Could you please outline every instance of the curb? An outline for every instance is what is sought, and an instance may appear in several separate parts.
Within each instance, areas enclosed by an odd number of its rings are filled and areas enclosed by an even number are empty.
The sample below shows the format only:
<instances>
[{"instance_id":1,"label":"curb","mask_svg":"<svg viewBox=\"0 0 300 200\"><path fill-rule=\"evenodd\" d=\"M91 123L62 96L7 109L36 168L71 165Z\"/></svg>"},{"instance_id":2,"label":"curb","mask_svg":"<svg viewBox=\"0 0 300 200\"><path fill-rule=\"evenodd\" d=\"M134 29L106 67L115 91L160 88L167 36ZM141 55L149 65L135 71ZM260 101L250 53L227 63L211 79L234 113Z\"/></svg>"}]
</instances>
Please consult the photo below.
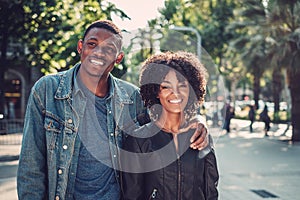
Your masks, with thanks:
<instances>
[{"instance_id":1,"label":"curb","mask_svg":"<svg viewBox=\"0 0 300 200\"><path fill-rule=\"evenodd\" d=\"M5 156L0 156L0 162L6 162L19 160L19 155L3 155Z\"/></svg>"}]
</instances>

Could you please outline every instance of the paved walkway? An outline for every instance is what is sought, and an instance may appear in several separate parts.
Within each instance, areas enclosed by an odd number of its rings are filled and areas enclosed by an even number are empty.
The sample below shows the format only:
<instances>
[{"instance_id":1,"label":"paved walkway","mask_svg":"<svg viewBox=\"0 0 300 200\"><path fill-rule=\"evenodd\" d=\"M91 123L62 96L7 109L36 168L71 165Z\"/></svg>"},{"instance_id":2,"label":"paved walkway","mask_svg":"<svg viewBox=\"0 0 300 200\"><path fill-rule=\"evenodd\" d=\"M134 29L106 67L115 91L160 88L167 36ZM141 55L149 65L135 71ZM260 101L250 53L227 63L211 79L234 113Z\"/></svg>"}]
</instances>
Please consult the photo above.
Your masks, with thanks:
<instances>
[{"instance_id":1,"label":"paved walkway","mask_svg":"<svg viewBox=\"0 0 300 200\"><path fill-rule=\"evenodd\" d=\"M263 122L254 122L254 133L249 133L249 121L233 119L231 125L231 133L225 135L220 128L210 128L210 131L213 136L215 142L220 178L219 186L220 200L261 200L266 198L270 199L291 200L299 199L300 173L300 144L293 144L289 142L291 135L291 128L284 124L275 125L271 124L271 129L268 137L264 137ZM0 138L0 166L10 169L14 175L10 178L0 178L0 199L16 200L16 188L15 173L18 162L17 161L20 149L20 145L12 144L13 145L3 144ZM21 135L16 135L16 141L21 141Z\"/></svg>"},{"instance_id":2,"label":"paved walkway","mask_svg":"<svg viewBox=\"0 0 300 200\"><path fill-rule=\"evenodd\" d=\"M216 145L216 153L219 167L220 179L219 189L220 195L220 200L261 200L266 198L270 199L291 200L299 199L300 177L300 143L293 144L289 142L291 137L291 128L284 124L275 125L271 124L271 129L268 137L264 137L263 122L255 122L253 134L249 132L249 121L237 120L232 120L231 133L227 134L216 134L217 130L213 132Z\"/></svg>"},{"instance_id":3,"label":"paved walkway","mask_svg":"<svg viewBox=\"0 0 300 200\"><path fill-rule=\"evenodd\" d=\"M0 162L2 162L18 160L21 146L22 134L9 134L7 135L0 135Z\"/></svg>"}]
</instances>

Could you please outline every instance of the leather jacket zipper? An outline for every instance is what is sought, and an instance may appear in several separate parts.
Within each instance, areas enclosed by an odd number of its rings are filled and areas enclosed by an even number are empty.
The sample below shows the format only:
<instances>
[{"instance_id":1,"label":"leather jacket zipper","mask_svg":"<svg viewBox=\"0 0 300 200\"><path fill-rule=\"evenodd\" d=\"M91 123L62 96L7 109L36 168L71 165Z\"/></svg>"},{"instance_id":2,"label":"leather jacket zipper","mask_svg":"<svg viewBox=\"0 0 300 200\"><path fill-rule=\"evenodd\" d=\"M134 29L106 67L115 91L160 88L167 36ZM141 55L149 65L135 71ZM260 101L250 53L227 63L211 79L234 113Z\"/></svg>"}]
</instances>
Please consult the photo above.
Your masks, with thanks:
<instances>
[{"instance_id":1,"label":"leather jacket zipper","mask_svg":"<svg viewBox=\"0 0 300 200\"><path fill-rule=\"evenodd\" d=\"M181 192L181 163L180 156L177 152L177 156L178 170L178 181L177 179L178 183L177 198L177 200L178 200L182 199L180 198L181 194L180 196Z\"/></svg>"},{"instance_id":2,"label":"leather jacket zipper","mask_svg":"<svg viewBox=\"0 0 300 200\"><path fill-rule=\"evenodd\" d=\"M179 152L179 143L178 138L176 134L174 134L173 137L175 147L177 158L177 169L178 167L177 174L178 172L177 177L177 200L180 200L181 198L181 162Z\"/></svg>"},{"instance_id":3,"label":"leather jacket zipper","mask_svg":"<svg viewBox=\"0 0 300 200\"><path fill-rule=\"evenodd\" d=\"M151 195L150 194L149 200L151 199L155 199L157 195L157 190L158 189L154 188Z\"/></svg>"},{"instance_id":4,"label":"leather jacket zipper","mask_svg":"<svg viewBox=\"0 0 300 200\"><path fill-rule=\"evenodd\" d=\"M178 188L177 193L177 200L180 200L181 194L180 196L181 192L181 162L179 152L179 143L178 138L176 134L173 134L173 137L175 149L177 157L177 167L178 169L177 174L178 172L177 177L177 186Z\"/></svg>"}]
</instances>

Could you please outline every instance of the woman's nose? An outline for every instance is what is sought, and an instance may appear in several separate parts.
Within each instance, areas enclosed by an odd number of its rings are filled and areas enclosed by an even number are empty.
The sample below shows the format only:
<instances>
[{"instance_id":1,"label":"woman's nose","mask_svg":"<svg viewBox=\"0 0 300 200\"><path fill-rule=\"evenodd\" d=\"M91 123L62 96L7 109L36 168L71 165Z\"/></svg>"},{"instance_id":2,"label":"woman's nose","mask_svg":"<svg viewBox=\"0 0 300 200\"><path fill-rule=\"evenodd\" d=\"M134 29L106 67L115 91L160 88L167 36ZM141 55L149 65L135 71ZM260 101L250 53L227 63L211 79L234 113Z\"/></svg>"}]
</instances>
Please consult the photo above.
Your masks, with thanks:
<instances>
[{"instance_id":1,"label":"woman's nose","mask_svg":"<svg viewBox=\"0 0 300 200\"><path fill-rule=\"evenodd\" d=\"M180 92L178 88L178 86L177 88L176 86L172 88L172 93L177 96L181 93Z\"/></svg>"}]
</instances>

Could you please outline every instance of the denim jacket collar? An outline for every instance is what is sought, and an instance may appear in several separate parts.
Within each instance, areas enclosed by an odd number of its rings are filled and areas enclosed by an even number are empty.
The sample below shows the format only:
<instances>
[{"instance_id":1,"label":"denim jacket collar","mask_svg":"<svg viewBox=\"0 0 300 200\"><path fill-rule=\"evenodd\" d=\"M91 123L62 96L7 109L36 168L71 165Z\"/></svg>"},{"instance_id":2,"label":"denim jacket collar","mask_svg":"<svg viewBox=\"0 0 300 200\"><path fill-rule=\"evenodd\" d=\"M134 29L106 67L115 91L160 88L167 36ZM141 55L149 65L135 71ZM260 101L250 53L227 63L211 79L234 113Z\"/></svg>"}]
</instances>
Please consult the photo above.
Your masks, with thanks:
<instances>
[{"instance_id":1,"label":"denim jacket collar","mask_svg":"<svg viewBox=\"0 0 300 200\"><path fill-rule=\"evenodd\" d=\"M62 73L59 73L60 77L60 80L58 88L55 94L55 98L58 99L66 99L70 97L71 97L72 93L73 86L73 82L74 72L75 74L78 70L80 66L80 63L77 63L73 68Z\"/></svg>"}]
</instances>

